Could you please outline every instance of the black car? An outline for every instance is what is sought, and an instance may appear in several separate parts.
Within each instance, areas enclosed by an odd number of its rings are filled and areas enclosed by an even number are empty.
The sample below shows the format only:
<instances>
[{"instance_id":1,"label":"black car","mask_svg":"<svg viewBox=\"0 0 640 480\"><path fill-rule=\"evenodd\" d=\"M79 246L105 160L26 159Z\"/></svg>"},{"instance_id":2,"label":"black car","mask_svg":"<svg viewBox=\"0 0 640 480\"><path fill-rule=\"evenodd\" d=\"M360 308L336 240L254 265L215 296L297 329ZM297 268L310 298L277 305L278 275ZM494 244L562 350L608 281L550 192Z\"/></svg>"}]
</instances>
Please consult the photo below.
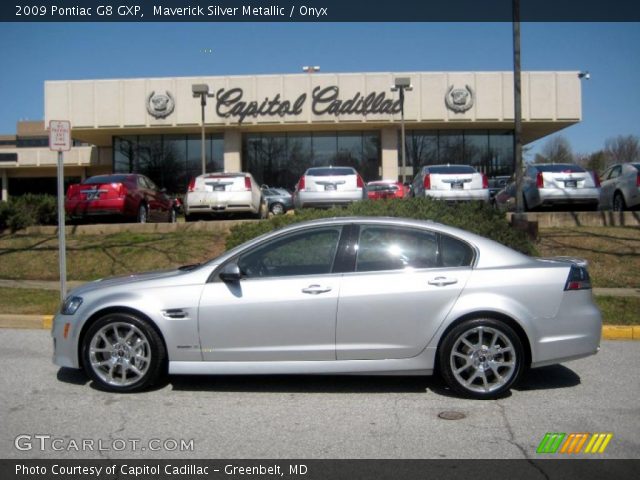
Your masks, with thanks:
<instances>
[{"instance_id":1,"label":"black car","mask_svg":"<svg viewBox=\"0 0 640 480\"><path fill-rule=\"evenodd\" d=\"M286 213L289 210L293 209L293 198L290 192L282 188L275 188L264 186L262 188L263 195L268 204L268 211L274 215L278 215Z\"/></svg>"}]
</instances>

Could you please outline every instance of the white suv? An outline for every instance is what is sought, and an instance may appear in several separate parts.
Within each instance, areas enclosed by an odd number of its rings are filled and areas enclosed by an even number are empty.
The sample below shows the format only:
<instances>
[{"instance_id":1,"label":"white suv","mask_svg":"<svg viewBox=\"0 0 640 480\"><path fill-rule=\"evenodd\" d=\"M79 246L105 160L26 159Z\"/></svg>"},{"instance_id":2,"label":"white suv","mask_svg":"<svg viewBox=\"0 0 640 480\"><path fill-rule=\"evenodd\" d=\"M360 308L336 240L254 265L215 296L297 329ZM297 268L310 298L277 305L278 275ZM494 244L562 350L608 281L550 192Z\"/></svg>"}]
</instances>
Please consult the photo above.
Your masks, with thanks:
<instances>
[{"instance_id":1,"label":"white suv","mask_svg":"<svg viewBox=\"0 0 640 480\"><path fill-rule=\"evenodd\" d=\"M185 212L185 217L187 221L195 220L198 216L237 213L249 213L254 215L258 218L266 218L266 204L263 198L261 190L250 173L241 172L231 173L218 172L201 175L190 180L184 204Z\"/></svg>"},{"instance_id":2,"label":"white suv","mask_svg":"<svg viewBox=\"0 0 640 480\"><path fill-rule=\"evenodd\" d=\"M308 207L315 208L326 208L339 205L347 205L367 198L366 188L363 179L353 167L339 167L329 166L327 167L313 167L308 169L298 182L294 194L294 204L296 209Z\"/></svg>"},{"instance_id":3,"label":"white suv","mask_svg":"<svg viewBox=\"0 0 640 480\"><path fill-rule=\"evenodd\" d=\"M471 165L433 165L423 167L413 182L414 197L429 197L451 201L462 201L471 200L489 202L489 188L487 176L479 172Z\"/></svg>"}]
</instances>

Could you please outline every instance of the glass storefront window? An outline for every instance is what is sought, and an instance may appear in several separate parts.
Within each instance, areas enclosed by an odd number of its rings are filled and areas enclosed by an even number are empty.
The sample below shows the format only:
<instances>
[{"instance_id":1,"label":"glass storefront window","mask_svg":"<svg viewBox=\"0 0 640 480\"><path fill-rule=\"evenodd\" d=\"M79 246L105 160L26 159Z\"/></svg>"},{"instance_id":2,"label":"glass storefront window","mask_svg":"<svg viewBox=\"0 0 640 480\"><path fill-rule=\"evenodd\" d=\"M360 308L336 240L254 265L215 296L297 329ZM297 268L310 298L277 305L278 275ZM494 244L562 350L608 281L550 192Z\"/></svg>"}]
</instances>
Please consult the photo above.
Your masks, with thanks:
<instances>
[{"instance_id":1,"label":"glass storefront window","mask_svg":"<svg viewBox=\"0 0 640 480\"><path fill-rule=\"evenodd\" d=\"M113 142L113 157L114 173L140 173L146 175L159 186L166 189L171 194L182 193L186 191L190 178L201 174L202 170L201 161L201 137L197 135L136 135L132 136L114 137ZM224 169L223 150L223 136L219 134L207 135L205 142L206 166L206 172L220 171Z\"/></svg>"},{"instance_id":2,"label":"glass storefront window","mask_svg":"<svg viewBox=\"0 0 640 480\"><path fill-rule=\"evenodd\" d=\"M500 175L510 175L513 171L514 152L513 147L513 132L508 130L500 131L474 130L459 131L437 130L407 130L406 137L407 166L413 166L414 176L422 166L442 164L465 164L473 166L490 177ZM398 166L401 166L400 134L398 134Z\"/></svg>"},{"instance_id":3,"label":"glass storefront window","mask_svg":"<svg viewBox=\"0 0 640 480\"><path fill-rule=\"evenodd\" d=\"M269 133L259 134L246 134L243 138L243 170L252 173L258 183L278 187L292 189L307 168L314 166L352 166L361 174L366 181L378 178L380 167L380 149L379 132L331 132L275 134Z\"/></svg>"}]
</instances>

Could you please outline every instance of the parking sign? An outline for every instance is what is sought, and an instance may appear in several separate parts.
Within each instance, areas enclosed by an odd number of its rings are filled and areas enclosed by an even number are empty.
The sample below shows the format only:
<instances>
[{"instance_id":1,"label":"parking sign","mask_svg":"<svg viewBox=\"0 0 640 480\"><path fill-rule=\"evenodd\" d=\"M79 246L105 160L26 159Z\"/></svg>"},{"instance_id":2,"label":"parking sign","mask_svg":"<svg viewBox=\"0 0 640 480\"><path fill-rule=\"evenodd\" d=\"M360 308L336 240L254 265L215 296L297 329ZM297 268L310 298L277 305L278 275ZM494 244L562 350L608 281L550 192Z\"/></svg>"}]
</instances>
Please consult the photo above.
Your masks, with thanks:
<instances>
[{"instance_id":1,"label":"parking sign","mask_svg":"<svg viewBox=\"0 0 640 480\"><path fill-rule=\"evenodd\" d=\"M70 122L66 120L51 120L49 124L50 135L49 136L49 146L50 150L61 152L64 151L69 151L71 148Z\"/></svg>"}]
</instances>

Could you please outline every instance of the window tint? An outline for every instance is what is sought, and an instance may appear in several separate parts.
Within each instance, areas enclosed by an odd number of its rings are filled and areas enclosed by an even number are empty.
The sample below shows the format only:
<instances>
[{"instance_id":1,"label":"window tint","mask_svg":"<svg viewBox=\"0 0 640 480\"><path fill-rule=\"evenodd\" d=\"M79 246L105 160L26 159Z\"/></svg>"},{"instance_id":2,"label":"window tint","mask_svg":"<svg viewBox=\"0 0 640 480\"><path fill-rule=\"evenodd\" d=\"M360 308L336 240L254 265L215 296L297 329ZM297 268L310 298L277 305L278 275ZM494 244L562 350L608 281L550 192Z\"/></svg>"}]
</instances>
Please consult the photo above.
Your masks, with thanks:
<instances>
[{"instance_id":1,"label":"window tint","mask_svg":"<svg viewBox=\"0 0 640 480\"><path fill-rule=\"evenodd\" d=\"M119 183L123 182L127 179L128 175L119 175L104 175L96 176L85 179L82 183L85 184L96 184L115 183Z\"/></svg>"},{"instance_id":2,"label":"window tint","mask_svg":"<svg viewBox=\"0 0 640 480\"><path fill-rule=\"evenodd\" d=\"M333 168L324 167L320 168L311 168L307 170L306 175L315 176L332 176L351 175L355 175L355 171L351 168L339 167Z\"/></svg>"},{"instance_id":3,"label":"window tint","mask_svg":"<svg viewBox=\"0 0 640 480\"><path fill-rule=\"evenodd\" d=\"M293 235L277 240L241 256L238 261L238 265L242 274L248 278L274 277L283 276L327 274L331 272L342 227L332 227L309 231Z\"/></svg>"},{"instance_id":4,"label":"window tint","mask_svg":"<svg viewBox=\"0 0 640 480\"><path fill-rule=\"evenodd\" d=\"M547 165L545 164L543 165L536 165L535 167L538 171L542 172L563 173L581 173L586 171L583 168L577 165L569 164L551 164Z\"/></svg>"},{"instance_id":5,"label":"window tint","mask_svg":"<svg viewBox=\"0 0 640 480\"><path fill-rule=\"evenodd\" d=\"M622 168L621 166L615 166L617 167L613 167L609 176L608 179L614 179L620 176Z\"/></svg>"},{"instance_id":6,"label":"window tint","mask_svg":"<svg viewBox=\"0 0 640 480\"><path fill-rule=\"evenodd\" d=\"M436 166L428 167L428 173L435 174L472 174L477 172L474 168L470 166L460 165L453 165L449 166Z\"/></svg>"},{"instance_id":7,"label":"window tint","mask_svg":"<svg viewBox=\"0 0 640 480\"><path fill-rule=\"evenodd\" d=\"M455 238L445 235L441 235L441 258L443 267L449 267L470 266L473 260L473 250L465 243Z\"/></svg>"},{"instance_id":8,"label":"window tint","mask_svg":"<svg viewBox=\"0 0 640 480\"><path fill-rule=\"evenodd\" d=\"M368 271L397 270L410 267L415 268L432 268L438 266L437 257L437 237L435 233L415 230L373 226L363 226L361 229L356 264L356 271L364 272Z\"/></svg>"}]
</instances>

